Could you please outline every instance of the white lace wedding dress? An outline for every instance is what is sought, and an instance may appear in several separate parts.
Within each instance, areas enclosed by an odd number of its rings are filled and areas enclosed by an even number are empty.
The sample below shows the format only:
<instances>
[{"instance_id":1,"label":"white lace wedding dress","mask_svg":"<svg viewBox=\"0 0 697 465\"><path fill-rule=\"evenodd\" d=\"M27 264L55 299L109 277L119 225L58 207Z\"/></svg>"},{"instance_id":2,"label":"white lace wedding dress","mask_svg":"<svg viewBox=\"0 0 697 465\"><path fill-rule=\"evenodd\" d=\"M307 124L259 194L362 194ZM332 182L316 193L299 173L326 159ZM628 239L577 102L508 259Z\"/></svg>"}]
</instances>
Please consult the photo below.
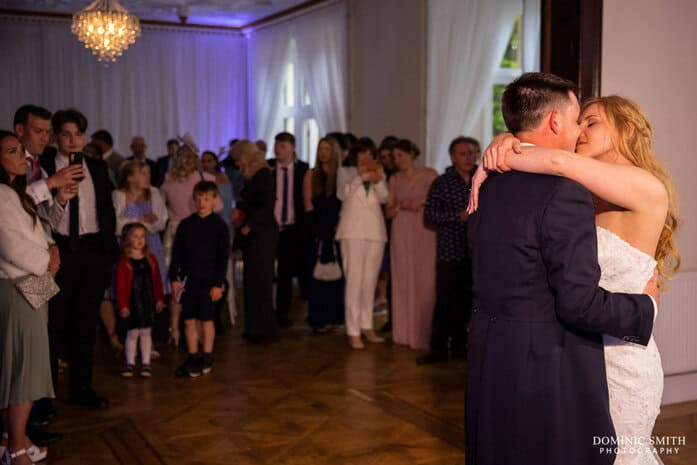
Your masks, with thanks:
<instances>
[{"instance_id":1,"label":"white lace wedding dress","mask_svg":"<svg viewBox=\"0 0 697 465\"><path fill-rule=\"evenodd\" d=\"M663 463L654 451L650 440L655 421L659 413L663 387L663 372L659 353L652 335L646 347L621 340L611 336L604 335L606 368L611 416L619 443L617 457L614 465L655 465ZM635 248L615 234L605 228L597 227L598 247L598 259L601 269L600 287L612 292L642 293L653 272L656 265L654 258Z\"/></svg>"}]
</instances>

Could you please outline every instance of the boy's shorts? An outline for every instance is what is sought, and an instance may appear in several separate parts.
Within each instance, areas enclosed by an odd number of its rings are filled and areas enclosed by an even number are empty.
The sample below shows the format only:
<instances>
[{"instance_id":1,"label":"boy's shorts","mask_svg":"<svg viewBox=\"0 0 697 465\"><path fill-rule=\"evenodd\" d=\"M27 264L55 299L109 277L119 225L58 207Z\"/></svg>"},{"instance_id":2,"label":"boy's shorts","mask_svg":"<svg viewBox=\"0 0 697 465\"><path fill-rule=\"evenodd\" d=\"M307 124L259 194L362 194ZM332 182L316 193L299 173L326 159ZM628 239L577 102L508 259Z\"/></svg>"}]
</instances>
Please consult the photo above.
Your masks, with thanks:
<instances>
[{"instance_id":1,"label":"boy's shorts","mask_svg":"<svg viewBox=\"0 0 697 465\"><path fill-rule=\"evenodd\" d=\"M215 306L210 297L210 287L196 286L189 288L187 285L181 297L182 311L181 319L188 320L194 319L204 321L210 321L214 319L215 313Z\"/></svg>"}]
</instances>

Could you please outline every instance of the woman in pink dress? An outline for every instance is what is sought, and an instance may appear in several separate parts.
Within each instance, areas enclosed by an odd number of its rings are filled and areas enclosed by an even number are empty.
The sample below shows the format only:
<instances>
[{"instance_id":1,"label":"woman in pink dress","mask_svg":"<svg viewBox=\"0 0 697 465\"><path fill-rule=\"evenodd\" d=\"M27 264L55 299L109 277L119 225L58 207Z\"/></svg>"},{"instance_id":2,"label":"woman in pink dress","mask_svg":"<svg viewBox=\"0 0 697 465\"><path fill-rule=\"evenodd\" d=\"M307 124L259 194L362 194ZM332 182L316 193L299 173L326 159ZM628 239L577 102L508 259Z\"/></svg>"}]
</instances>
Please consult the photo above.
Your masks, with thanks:
<instances>
[{"instance_id":1,"label":"woman in pink dress","mask_svg":"<svg viewBox=\"0 0 697 465\"><path fill-rule=\"evenodd\" d=\"M398 172L390 178L389 187L390 196L386 209L386 215L393 220L390 241L393 323L392 330L394 342L420 350L428 350L430 341L432 316L436 298L435 266L436 262L436 238L435 231L424 226L423 209L431 183L437 177L437 173L430 168L416 166L415 161L420 152L417 146L409 140L403 139L398 142L393 153Z\"/></svg>"}]
</instances>

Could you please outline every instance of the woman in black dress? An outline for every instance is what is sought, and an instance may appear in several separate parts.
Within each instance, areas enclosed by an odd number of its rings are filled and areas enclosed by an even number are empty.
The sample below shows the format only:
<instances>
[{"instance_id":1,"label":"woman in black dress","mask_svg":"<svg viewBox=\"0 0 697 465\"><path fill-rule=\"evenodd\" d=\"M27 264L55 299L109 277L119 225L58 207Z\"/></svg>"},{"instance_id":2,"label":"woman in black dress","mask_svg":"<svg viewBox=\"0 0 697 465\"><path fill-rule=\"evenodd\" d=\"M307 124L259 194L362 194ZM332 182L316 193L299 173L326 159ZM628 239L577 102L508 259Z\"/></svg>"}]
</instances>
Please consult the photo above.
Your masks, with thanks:
<instances>
[{"instance_id":1,"label":"woman in black dress","mask_svg":"<svg viewBox=\"0 0 697 465\"><path fill-rule=\"evenodd\" d=\"M303 189L304 206L307 213L307 229L311 242L305 268L307 274L308 290L308 323L314 331L320 333L329 331L344 323L344 292L345 282L343 276L335 280L318 279L313 275L317 263L336 263L340 265L340 255L338 246L334 238L341 208L341 201L336 197L337 173L342 150L335 139L328 137L319 140L315 167L305 174Z\"/></svg>"},{"instance_id":2,"label":"woman in black dress","mask_svg":"<svg viewBox=\"0 0 697 465\"><path fill-rule=\"evenodd\" d=\"M279 233L278 226L274 215L275 195L275 184L263 152L251 141L242 140L235 143L234 150L239 156L238 164L241 172L245 179L245 184L238 207L233 212L233 220L236 226L236 242L243 251L244 273L243 273L245 329L243 337L252 343L273 342L278 341L279 333L272 302L272 291L275 259Z\"/></svg>"}]
</instances>

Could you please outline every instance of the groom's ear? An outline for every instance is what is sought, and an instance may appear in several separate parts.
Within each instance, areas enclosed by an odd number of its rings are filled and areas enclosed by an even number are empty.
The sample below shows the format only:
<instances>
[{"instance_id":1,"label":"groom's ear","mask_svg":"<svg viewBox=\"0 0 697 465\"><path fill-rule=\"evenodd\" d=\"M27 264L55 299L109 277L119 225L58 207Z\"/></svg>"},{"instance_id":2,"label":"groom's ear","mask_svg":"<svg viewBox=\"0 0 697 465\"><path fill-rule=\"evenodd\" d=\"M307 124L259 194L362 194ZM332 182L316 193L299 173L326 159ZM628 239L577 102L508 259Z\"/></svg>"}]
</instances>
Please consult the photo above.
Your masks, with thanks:
<instances>
[{"instance_id":1,"label":"groom's ear","mask_svg":"<svg viewBox=\"0 0 697 465\"><path fill-rule=\"evenodd\" d=\"M545 121L549 129L553 134L557 135L561 132L560 121L560 116L557 110L552 110L548 115Z\"/></svg>"}]
</instances>

